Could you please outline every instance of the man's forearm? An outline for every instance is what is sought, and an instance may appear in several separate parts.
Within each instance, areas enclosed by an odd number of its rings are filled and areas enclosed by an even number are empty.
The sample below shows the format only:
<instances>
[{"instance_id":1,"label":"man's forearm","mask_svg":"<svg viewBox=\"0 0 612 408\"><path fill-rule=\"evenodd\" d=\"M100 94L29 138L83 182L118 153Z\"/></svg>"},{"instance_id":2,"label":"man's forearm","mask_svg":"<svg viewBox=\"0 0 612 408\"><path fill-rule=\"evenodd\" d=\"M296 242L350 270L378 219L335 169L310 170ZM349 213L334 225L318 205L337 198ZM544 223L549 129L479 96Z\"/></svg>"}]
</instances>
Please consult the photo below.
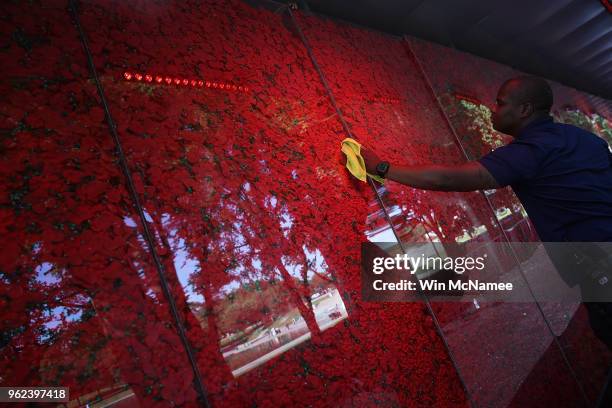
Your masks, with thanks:
<instances>
[{"instance_id":1,"label":"man's forearm","mask_svg":"<svg viewBox=\"0 0 612 408\"><path fill-rule=\"evenodd\" d=\"M411 166L407 167L392 165L387 174L386 178L412 187L428 190L447 191L471 191L482 189L497 188L495 180L483 169L481 165L475 162L471 162L463 165L454 167L430 165L420 166Z\"/></svg>"},{"instance_id":2,"label":"man's forearm","mask_svg":"<svg viewBox=\"0 0 612 408\"><path fill-rule=\"evenodd\" d=\"M451 184L448 172L444 167L438 166L413 166L407 167L391 165L386 177L386 178L411 187L429 190L447 191Z\"/></svg>"}]
</instances>

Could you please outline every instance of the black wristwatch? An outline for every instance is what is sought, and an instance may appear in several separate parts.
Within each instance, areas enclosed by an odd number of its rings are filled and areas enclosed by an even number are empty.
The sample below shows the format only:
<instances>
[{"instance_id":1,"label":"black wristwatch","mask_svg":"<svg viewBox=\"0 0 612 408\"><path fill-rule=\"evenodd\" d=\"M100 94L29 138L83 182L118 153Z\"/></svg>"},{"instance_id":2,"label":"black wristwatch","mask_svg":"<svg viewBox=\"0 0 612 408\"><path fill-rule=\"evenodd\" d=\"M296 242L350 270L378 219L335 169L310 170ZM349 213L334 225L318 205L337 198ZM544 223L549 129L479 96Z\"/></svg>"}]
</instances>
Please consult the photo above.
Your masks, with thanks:
<instances>
[{"instance_id":1,"label":"black wristwatch","mask_svg":"<svg viewBox=\"0 0 612 408\"><path fill-rule=\"evenodd\" d=\"M390 163L387 161L383 161L379 163L378 163L376 167L376 172L380 177L385 178L390 167Z\"/></svg>"}]
</instances>

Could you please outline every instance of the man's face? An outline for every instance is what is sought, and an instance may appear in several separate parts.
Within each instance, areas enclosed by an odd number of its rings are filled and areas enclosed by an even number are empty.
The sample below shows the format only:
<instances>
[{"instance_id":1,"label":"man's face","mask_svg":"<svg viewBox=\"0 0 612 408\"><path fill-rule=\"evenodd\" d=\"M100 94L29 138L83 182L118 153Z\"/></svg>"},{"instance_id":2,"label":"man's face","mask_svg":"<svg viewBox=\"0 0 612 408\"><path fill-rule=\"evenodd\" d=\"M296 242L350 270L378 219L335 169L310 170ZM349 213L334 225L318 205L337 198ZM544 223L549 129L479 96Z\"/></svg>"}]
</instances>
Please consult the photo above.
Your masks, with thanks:
<instances>
[{"instance_id":1,"label":"man's face","mask_svg":"<svg viewBox=\"0 0 612 408\"><path fill-rule=\"evenodd\" d=\"M516 104L515 100L516 90L516 84L509 82L501 87L498 93L496 103L494 106L492 113L492 125L495 130L503 133L515 136L515 132L519 129L522 121L521 112L521 104Z\"/></svg>"}]
</instances>

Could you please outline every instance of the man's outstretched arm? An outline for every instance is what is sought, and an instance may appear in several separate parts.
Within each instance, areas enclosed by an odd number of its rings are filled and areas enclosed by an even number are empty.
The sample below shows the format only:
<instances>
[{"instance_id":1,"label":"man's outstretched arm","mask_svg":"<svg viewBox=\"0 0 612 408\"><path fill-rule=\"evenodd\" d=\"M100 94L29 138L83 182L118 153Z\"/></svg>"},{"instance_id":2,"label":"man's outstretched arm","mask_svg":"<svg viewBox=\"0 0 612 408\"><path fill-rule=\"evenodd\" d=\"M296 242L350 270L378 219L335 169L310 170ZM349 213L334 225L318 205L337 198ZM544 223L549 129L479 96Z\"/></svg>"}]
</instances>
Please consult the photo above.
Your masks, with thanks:
<instances>
[{"instance_id":1,"label":"man's outstretched arm","mask_svg":"<svg viewBox=\"0 0 612 408\"><path fill-rule=\"evenodd\" d=\"M486 169L480 163L473 161L462 165L454 166L439 166L435 165L413 166L406 167L391 165L386 178L412 187L428 190L447 191L469 191L489 189L494 189L499 187L496 181Z\"/></svg>"},{"instance_id":2,"label":"man's outstretched arm","mask_svg":"<svg viewBox=\"0 0 612 408\"><path fill-rule=\"evenodd\" d=\"M491 174L479 162L473 161L461 165L453 166L426 165L414 166L398 166L391 164L388 172L386 178L412 187L428 190L447 191L469 191L499 188L498 184ZM371 150L362 148L361 154L364 159L367 172L371 174L376 174L376 165L381 161L375 153Z\"/></svg>"}]
</instances>

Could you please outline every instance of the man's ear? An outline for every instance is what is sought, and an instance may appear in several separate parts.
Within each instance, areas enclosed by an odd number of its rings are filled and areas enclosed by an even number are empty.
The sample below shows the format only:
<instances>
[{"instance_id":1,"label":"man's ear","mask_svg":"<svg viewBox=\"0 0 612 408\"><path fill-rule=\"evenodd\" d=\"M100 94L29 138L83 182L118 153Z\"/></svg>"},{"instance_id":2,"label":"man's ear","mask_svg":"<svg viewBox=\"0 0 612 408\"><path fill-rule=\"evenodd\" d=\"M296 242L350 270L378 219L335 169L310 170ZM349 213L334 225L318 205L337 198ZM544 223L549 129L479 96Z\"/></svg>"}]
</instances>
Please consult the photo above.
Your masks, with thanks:
<instances>
[{"instance_id":1,"label":"man's ear","mask_svg":"<svg viewBox=\"0 0 612 408\"><path fill-rule=\"evenodd\" d=\"M520 114L521 118L525 118L529 117L535 112L535 108L532 102L525 102L520 105Z\"/></svg>"}]
</instances>

